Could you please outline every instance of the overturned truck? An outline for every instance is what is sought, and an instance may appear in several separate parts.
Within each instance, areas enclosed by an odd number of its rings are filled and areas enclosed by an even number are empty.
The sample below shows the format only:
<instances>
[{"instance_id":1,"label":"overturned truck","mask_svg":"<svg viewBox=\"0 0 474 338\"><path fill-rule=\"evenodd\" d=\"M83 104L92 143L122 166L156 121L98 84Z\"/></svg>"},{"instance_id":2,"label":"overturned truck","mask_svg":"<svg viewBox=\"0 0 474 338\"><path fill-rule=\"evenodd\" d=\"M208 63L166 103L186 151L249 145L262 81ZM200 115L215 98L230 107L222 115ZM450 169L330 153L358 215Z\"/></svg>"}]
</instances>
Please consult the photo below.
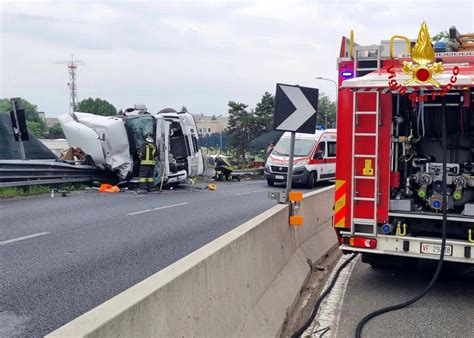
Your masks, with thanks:
<instances>
[{"instance_id":1,"label":"overturned truck","mask_svg":"<svg viewBox=\"0 0 474 338\"><path fill-rule=\"evenodd\" d=\"M101 168L113 171L121 180L133 183L138 182L139 167L140 161L137 150L143 145L146 134L153 134L159 151L159 162L155 169L155 184L161 183L162 179L164 184L174 185L185 182L188 178L202 175L204 171L204 160L200 145L196 126L193 116L186 112L178 112L170 108L164 109L155 114L149 113L143 105L135 105L135 108L128 108L123 115L111 116L101 116L85 113L77 112L60 116L59 120L70 146L81 148L91 158L95 165Z\"/></svg>"}]
</instances>

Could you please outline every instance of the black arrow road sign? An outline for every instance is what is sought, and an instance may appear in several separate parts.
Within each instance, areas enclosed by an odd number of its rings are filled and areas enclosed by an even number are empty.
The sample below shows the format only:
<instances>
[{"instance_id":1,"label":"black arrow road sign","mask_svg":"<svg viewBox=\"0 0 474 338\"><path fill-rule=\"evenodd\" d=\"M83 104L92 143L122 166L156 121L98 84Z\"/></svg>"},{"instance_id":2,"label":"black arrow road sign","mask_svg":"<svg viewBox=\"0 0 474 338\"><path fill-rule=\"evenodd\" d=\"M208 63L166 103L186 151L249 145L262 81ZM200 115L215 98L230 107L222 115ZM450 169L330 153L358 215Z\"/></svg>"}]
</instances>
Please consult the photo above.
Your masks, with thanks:
<instances>
[{"instance_id":1,"label":"black arrow road sign","mask_svg":"<svg viewBox=\"0 0 474 338\"><path fill-rule=\"evenodd\" d=\"M284 84L277 84L276 90L275 101L274 130L289 131L314 134L316 127L316 115L318 100L318 89Z\"/></svg>"}]
</instances>

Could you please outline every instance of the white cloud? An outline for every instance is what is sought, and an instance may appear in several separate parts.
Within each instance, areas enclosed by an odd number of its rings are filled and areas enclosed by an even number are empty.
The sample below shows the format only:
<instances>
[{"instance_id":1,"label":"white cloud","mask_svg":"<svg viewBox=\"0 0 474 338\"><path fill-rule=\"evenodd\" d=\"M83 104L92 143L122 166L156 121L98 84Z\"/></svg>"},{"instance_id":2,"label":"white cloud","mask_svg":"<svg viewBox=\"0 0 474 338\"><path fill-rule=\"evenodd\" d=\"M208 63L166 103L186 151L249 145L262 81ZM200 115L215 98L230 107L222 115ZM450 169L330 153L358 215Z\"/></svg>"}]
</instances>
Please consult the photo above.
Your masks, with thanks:
<instances>
[{"instance_id":1,"label":"white cloud","mask_svg":"<svg viewBox=\"0 0 474 338\"><path fill-rule=\"evenodd\" d=\"M336 63L342 34L348 36L350 29L354 29L357 43L374 44L395 34L416 37L422 20L426 20L432 35L454 24L463 32L474 31L473 3L449 1L434 6L432 2L342 1L318 1L306 0L284 1L155 1L151 2L133 1L27 1L6 2L1 0L0 63L0 96L24 96L49 114L56 115L68 109L67 67L51 63L69 58L71 53L86 63L78 72L79 98L102 97L123 108L137 102L145 102L153 111L169 106L178 108L185 104L192 112L214 114L226 113L228 100L238 100L253 106L265 91L274 91L276 82L297 83L301 85L317 86L334 99L336 93L332 84L315 80L316 75L337 79Z\"/></svg>"},{"instance_id":2,"label":"white cloud","mask_svg":"<svg viewBox=\"0 0 474 338\"><path fill-rule=\"evenodd\" d=\"M69 21L85 23L105 23L116 22L123 18L122 14L113 7L113 3L96 3L89 1L57 1L35 0L21 1L2 0L2 14L7 15L22 15L46 18L61 21Z\"/></svg>"},{"instance_id":3,"label":"white cloud","mask_svg":"<svg viewBox=\"0 0 474 338\"><path fill-rule=\"evenodd\" d=\"M96 3L89 1L51 1L40 0L16 1L2 0L2 15L19 15L37 17L66 22L68 21L81 23L85 24L90 23L115 23L125 18L121 12L114 8L112 3Z\"/></svg>"},{"instance_id":4,"label":"white cloud","mask_svg":"<svg viewBox=\"0 0 474 338\"><path fill-rule=\"evenodd\" d=\"M309 2L301 0L293 1L286 1L264 0L251 3L249 3L236 11L235 13L239 15L256 17L259 18L267 18L287 21L292 22L313 18L318 11L322 3L320 1L319 6L317 1L313 1Z\"/></svg>"}]
</instances>

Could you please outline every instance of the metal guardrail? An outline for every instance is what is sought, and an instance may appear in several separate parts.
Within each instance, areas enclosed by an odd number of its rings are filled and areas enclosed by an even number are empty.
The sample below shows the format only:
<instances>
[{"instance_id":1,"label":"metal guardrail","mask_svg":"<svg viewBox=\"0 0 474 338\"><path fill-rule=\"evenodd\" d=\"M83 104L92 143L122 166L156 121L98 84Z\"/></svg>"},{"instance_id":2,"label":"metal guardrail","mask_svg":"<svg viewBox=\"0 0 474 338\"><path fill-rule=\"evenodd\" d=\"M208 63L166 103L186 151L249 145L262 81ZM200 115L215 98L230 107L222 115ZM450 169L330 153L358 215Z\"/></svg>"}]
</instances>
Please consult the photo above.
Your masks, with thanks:
<instances>
[{"instance_id":1,"label":"metal guardrail","mask_svg":"<svg viewBox=\"0 0 474 338\"><path fill-rule=\"evenodd\" d=\"M95 166L74 164L62 161L48 160L0 160L0 187L8 187L23 186L45 184L55 184L98 181L115 181L116 177L113 173L100 169Z\"/></svg>"},{"instance_id":2,"label":"metal guardrail","mask_svg":"<svg viewBox=\"0 0 474 338\"><path fill-rule=\"evenodd\" d=\"M50 185L55 184L72 183L91 182L91 178L72 178L64 179L60 178L62 179L48 179L50 180L42 179L24 181L6 182L0 182L0 188L9 187L27 186L36 185Z\"/></svg>"},{"instance_id":3,"label":"metal guardrail","mask_svg":"<svg viewBox=\"0 0 474 338\"><path fill-rule=\"evenodd\" d=\"M253 168L249 169L237 169L233 171L233 174L240 175L263 175L264 171L264 168Z\"/></svg>"}]
</instances>

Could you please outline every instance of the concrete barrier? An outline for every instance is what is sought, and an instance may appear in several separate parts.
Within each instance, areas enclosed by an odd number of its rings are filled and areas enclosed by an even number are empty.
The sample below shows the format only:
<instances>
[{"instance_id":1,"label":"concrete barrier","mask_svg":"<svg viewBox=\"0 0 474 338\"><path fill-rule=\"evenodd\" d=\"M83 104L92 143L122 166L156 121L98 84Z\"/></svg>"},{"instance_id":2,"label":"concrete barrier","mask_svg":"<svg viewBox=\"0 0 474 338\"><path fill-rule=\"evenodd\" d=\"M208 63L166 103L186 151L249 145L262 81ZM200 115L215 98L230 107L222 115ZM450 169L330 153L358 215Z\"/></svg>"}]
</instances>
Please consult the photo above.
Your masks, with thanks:
<instances>
[{"instance_id":1,"label":"concrete barrier","mask_svg":"<svg viewBox=\"0 0 474 338\"><path fill-rule=\"evenodd\" d=\"M127 290L51 333L47 337L81 336L86 337L119 337L208 336L217 337L240 336L277 336L288 313L291 310L310 271L308 260L317 261L338 243L331 225L334 188L331 186L305 195L300 211L304 216L304 226L296 228L288 226L288 205L278 205L236 228Z\"/></svg>"}]
</instances>

